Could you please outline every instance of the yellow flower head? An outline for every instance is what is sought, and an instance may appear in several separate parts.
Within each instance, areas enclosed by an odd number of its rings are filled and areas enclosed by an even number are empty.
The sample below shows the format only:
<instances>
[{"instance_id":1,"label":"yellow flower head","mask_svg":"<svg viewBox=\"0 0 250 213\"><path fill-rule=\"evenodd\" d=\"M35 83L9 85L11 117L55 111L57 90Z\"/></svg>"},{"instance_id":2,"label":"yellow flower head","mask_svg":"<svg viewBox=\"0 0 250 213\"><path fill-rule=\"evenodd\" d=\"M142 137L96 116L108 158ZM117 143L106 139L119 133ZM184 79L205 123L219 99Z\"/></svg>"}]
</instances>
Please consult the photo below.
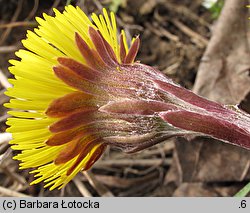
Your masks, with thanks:
<instances>
[{"instance_id":1,"label":"yellow flower head","mask_svg":"<svg viewBox=\"0 0 250 213\"><path fill-rule=\"evenodd\" d=\"M120 64L133 64L139 45L139 39L135 37L129 50L123 30L118 40L115 16L111 11L110 16L104 8L103 15L92 14L93 24L79 7L67 6L62 14L55 9L55 18L44 14L44 19L38 18L39 27L33 31L27 31L27 39L23 40L23 44L28 50L20 50L15 54L22 60L9 60L12 65L9 69L16 78L9 81L14 85L5 93L12 98L5 106L12 109L9 114L15 117L9 118L6 124L10 126L7 131L12 133L13 139L10 143L14 149L22 152L13 158L21 161L20 169L37 168L31 172L38 178L31 184L38 183L42 181L47 182L46 187L50 186L50 190L63 187L81 170L87 170L101 156L107 145L102 138L106 136L111 136L114 131L120 131L119 127L126 121L117 122L117 118L110 119L110 116L99 111L98 108L109 101L115 99L117 93L116 78L120 76ZM111 70L118 74L109 77ZM107 85L113 85L112 89Z\"/></svg>"}]
</instances>

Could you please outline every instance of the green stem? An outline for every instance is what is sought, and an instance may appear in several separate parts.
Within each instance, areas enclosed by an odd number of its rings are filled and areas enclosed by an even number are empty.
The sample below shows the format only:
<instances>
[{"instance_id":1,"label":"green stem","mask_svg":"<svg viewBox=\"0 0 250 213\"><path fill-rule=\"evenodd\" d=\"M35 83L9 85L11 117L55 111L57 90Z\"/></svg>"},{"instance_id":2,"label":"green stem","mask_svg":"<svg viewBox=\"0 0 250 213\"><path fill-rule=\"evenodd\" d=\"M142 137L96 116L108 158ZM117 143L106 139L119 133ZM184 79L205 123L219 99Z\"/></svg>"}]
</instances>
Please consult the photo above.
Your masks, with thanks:
<instances>
[{"instance_id":1,"label":"green stem","mask_svg":"<svg viewBox=\"0 0 250 213\"><path fill-rule=\"evenodd\" d=\"M249 183L241 189L238 193L236 193L234 197L245 197L250 191L250 183Z\"/></svg>"}]
</instances>

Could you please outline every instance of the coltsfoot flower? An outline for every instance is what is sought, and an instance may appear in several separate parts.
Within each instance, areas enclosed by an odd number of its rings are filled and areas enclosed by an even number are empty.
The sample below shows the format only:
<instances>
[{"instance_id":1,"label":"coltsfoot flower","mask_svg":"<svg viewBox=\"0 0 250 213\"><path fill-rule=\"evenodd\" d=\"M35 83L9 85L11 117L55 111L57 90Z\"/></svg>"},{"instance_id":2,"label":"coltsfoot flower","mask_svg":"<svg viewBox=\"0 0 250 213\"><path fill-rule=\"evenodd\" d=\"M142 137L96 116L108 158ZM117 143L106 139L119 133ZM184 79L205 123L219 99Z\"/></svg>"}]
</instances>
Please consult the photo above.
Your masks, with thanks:
<instances>
[{"instance_id":1,"label":"coltsfoot flower","mask_svg":"<svg viewBox=\"0 0 250 213\"><path fill-rule=\"evenodd\" d=\"M160 72L153 68L142 64L135 60L139 47L140 39L136 36L128 45L124 30L118 35L116 24L115 15L103 9L103 15L92 14L93 24L79 7L67 6L62 14L55 9L55 18L44 14L44 19L38 18L39 27L33 31L28 31L27 38L23 43L27 50L19 50L16 54L21 60L10 60L12 66L8 69L16 78L10 81L14 86L5 93L12 98L5 106L12 109L8 113L14 117L8 119L8 132L12 133L14 139L10 142L12 149L22 151L13 158L20 161L20 169L32 168L36 178L31 184L35 184L44 181L49 189L62 188L81 170L87 170L99 159L108 145L119 148L126 152L135 152L146 148L163 141L170 137L198 132L229 142L249 148L249 116L238 109L232 109L207 100L200 97L174 83Z\"/></svg>"}]
</instances>

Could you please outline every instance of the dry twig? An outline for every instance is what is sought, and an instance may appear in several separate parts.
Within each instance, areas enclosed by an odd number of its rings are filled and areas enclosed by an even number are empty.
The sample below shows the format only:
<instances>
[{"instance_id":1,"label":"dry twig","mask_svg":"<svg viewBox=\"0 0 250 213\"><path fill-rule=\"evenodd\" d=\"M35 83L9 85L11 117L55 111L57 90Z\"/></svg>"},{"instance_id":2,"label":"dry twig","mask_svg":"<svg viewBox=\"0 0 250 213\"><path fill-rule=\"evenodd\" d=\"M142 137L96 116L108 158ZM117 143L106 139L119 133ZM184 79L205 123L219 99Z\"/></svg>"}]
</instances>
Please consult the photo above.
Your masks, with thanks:
<instances>
[{"instance_id":1,"label":"dry twig","mask_svg":"<svg viewBox=\"0 0 250 213\"><path fill-rule=\"evenodd\" d=\"M114 196L111 191L108 190L107 187L106 187L96 179L94 175L90 172L91 171L86 172L87 171L83 172L83 175L86 177L90 184L97 192L101 197L112 197Z\"/></svg>"},{"instance_id":2,"label":"dry twig","mask_svg":"<svg viewBox=\"0 0 250 213\"><path fill-rule=\"evenodd\" d=\"M34 0L34 5L31 11L26 19L27 20L29 20L34 17L39 5L39 0Z\"/></svg>"},{"instance_id":3,"label":"dry twig","mask_svg":"<svg viewBox=\"0 0 250 213\"><path fill-rule=\"evenodd\" d=\"M60 3L61 0L55 0L48 14L51 15L53 14L53 8L57 8Z\"/></svg>"},{"instance_id":4,"label":"dry twig","mask_svg":"<svg viewBox=\"0 0 250 213\"><path fill-rule=\"evenodd\" d=\"M0 186L0 194L3 196L18 197L31 197L27 195L26 194L14 191Z\"/></svg>"},{"instance_id":5,"label":"dry twig","mask_svg":"<svg viewBox=\"0 0 250 213\"><path fill-rule=\"evenodd\" d=\"M3 116L0 116L0 123L6 121L7 118L10 117L8 114L4 114Z\"/></svg>"},{"instance_id":6,"label":"dry twig","mask_svg":"<svg viewBox=\"0 0 250 213\"><path fill-rule=\"evenodd\" d=\"M171 159L118 159L120 160L114 159L116 160L110 160L100 161L95 164L95 167L100 168L101 168L104 166L116 166L120 167L125 166L148 166L165 165L170 165L172 161Z\"/></svg>"},{"instance_id":7,"label":"dry twig","mask_svg":"<svg viewBox=\"0 0 250 213\"><path fill-rule=\"evenodd\" d=\"M12 135L9 133L0 133L0 145L3 144L7 143L12 139Z\"/></svg>"},{"instance_id":8,"label":"dry twig","mask_svg":"<svg viewBox=\"0 0 250 213\"><path fill-rule=\"evenodd\" d=\"M4 74L3 73L1 69L0 70L0 82L3 87L7 89L8 88L13 86L8 82L8 80Z\"/></svg>"},{"instance_id":9,"label":"dry twig","mask_svg":"<svg viewBox=\"0 0 250 213\"><path fill-rule=\"evenodd\" d=\"M174 11L180 15L180 16L184 16L192 20L193 21L198 22L202 25L207 26L205 27L210 27L210 24L201 17L194 13L188 8L180 4L180 5L169 3L171 2L165 2L165 0L163 6L170 10L170 11Z\"/></svg>"},{"instance_id":10,"label":"dry twig","mask_svg":"<svg viewBox=\"0 0 250 213\"><path fill-rule=\"evenodd\" d=\"M19 47L14 45L10 46L1 46L0 49L0 54L3 53L7 53L16 51ZM0 27L1 29L1 25Z\"/></svg>"},{"instance_id":11,"label":"dry twig","mask_svg":"<svg viewBox=\"0 0 250 213\"><path fill-rule=\"evenodd\" d=\"M175 18L172 22L185 34L190 37L193 42L199 47L203 48L208 45L208 40L201 35L197 33L182 23L176 19Z\"/></svg>"},{"instance_id":12,"label":"dry twig","mask_svg":"<svg viewBox=\"0 0 250 213\"><path fill-rule=\"evenodd\" d=\"M18 3L17 8L11 20L11 22L15 22L17 19L22 9L23 0L22 0L18 1ZM0 40L0 45L3 44L6 39L10 33L12 29L12 27L8 27L4 32L1 37Z\"/></svg>"},{"instance_id":13,"label":"dry twig","mask_svg":"<svg viewBox=\"0 0 250 213\"><path fill-rule=\"evenodd\" d=\"M92 195L82 182L80 181L78 177L77 177L73 179L73 181L81 194L85 197L92 197Z\"/></svg>"},{"instance_id":14,"label":"dry twig","mask_svg":"<svg viewBox=\"0 0 250 213\"><path fill-rule=\"evenodd\" d=\"M161 37L165 37L172 41L176 42L180 42L179 37L171 33L165 29L159 26L155 26L155 27L151 24L148 22L147 23L146 21L145 26L149 29L155 34Z\"/></svg>"},{"instance_id":15,"label":"dry twig","mask_svg":"<svg viewBox=\"0 0 250 213\"><path fill-rule=\"evenodd\" d=\"M5 24L0 25L0 29L3 28L8 28L19 27L28 26L32 27L37 26L37 22L33 21L20 21L18 22L13 22Z\"/></svg>"},{"instance_id":16,"label":"dry twig","mask_svg":"<svg viewBox=\"0 0 250 213\"><path fill-rule=\"evenodd\" d=\"M124 189L135 186L139 184L144 184L146 183L157 179L159 175L159 172L155 171L147 175L141 176L143 177L133 178L122 178L114 176L100 175L96 175L96 179L101 182L111 187L123 188Z\"/></svg>"},{"instance_id":17,"label":"dry twig","mask_svg":"<svg viewBox=\"0 0 250 213\"><path fill-rule=\"evenodd\" d=\"M0 105L1 105L9 100L9 97L8 97L4 94L5 90L1 90L0 93Z\"/></svg>"}]
</instances>

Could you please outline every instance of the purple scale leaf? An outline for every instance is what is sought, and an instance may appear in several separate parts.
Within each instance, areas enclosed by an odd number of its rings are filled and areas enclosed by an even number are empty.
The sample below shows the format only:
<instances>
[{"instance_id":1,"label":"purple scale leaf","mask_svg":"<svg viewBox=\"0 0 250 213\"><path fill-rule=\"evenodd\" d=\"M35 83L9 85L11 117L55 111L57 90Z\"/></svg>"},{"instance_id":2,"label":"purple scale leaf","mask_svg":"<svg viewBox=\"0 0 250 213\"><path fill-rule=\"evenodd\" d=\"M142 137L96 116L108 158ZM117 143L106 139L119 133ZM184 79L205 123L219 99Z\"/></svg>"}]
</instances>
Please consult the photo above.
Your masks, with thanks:
<instances>
[{"instance_id":1,"label":"purple scale leaf","mask_svg":"<svg viewBox=\"0 0 250 213\"><path fill-rule=\"evenodd\" d=\"M121 35L120 33L120 40L119 38L120 42L120 58L122 63L124 63L124 62L126 55L126 51L124 42L123 37L122 33Z\"/></svg>"},{"instance_id":2,"label":"purple scale leaf","mask_svg":"<svg viewBox=\"0 0 250 213\"><path fill-rule=\"evenodd\" d=\"M85 59L88 65L93 68L99 70L105 70L106 68L106 66L104 62L99 56L99 54L95 51L91 49L90 48L88 45L77 32L75 35L75 42L84 59Z\"/></svg>"},{"instance_id":3,"label":"purple scale leaf","mask_svg":"<svg viewBox=\"0 0 250 213\"><path fill-rule=\"evenodd\" d=\"M96 49L98 53L105 63L110 67L114 67L118 66L118 62L113 59L106 47L104 43L103 39L100 35L94 28L90 27L89 30L89 34L93 43L94 43Z\"/></svg>"},{"instance_id":4,"label":"purple scale leaf","mask_svg":"<svg viewBox=\"0 0 250 213\"><path fill-rule=\"evenodd\" d=\"M101 74L102 73L96 70L86 66L83 64L78 62L73 59L64 57L60 57L56 60L62 65L65 66L80 76L84 79L88 80L88 81L96 83L100 78Z\"/></svg>"},{"instance_id":5,"label":"purple scale leaf","mask_svg":"<svg viewBox=\"0 0 250 213\"><path fill-rule=\"evenodd\" d=\"M88 111L78 112L68 116L54 123L49 127L50 131L54 133L68 130L81 126L88 124L95 121L94 117L96 110L90 110Z\"/></svg>"},{"instance_id":6,"label":"purple scale leaf","mask_svg":"<svg viewBox=\"0 0 250 213\"><path fill-rule=\"evenodd\" d=\"M86 93L93 95L107 96L104 91L100 89L98 85L91 82L87 81L77 74L65 66L59 65L55 67L53 67L54 72L58 78L59 78L63 81L68 85Z\"/></svg>"},{"instance_id":7,"label":"purple scale leaf","mask_svg":"<svg viewBox=\"0 0 250 213\"><path fill-rule=\"evenodd\" d=\"M136 56L138 52L140 44L140 40L139 37L136 37L136 38L130 48L128 53L125 58L124 61L125 64L129 64L133 62L134 62Z\"/></svg>"},{"instance_id":8,"label":"purple scale leaf","mask_svg":"<svg viewBox=\"0 0 250 213\"><path fill-rule=\"evenodd\" d=\"M122 101L118 101L110 102L107 104L99 108L99 111L108 113L112 113L136 115L153 115L158 112L171 110L176 109L178 108L172 104L156 101L134 100L124 100Z\"/></svg>"}]
</instances>

